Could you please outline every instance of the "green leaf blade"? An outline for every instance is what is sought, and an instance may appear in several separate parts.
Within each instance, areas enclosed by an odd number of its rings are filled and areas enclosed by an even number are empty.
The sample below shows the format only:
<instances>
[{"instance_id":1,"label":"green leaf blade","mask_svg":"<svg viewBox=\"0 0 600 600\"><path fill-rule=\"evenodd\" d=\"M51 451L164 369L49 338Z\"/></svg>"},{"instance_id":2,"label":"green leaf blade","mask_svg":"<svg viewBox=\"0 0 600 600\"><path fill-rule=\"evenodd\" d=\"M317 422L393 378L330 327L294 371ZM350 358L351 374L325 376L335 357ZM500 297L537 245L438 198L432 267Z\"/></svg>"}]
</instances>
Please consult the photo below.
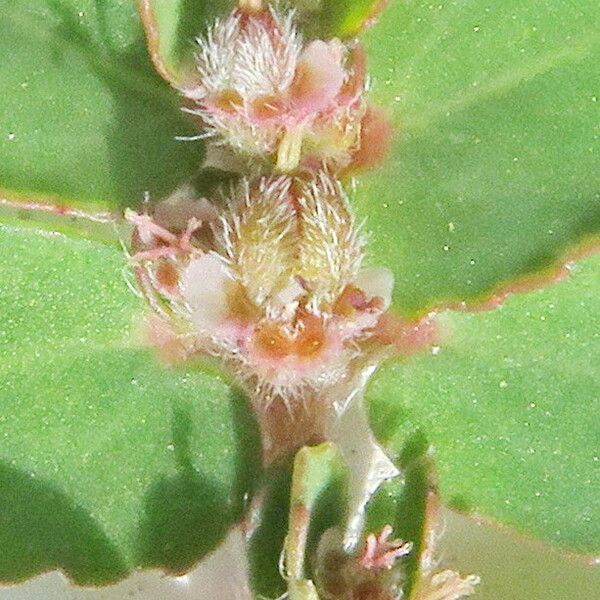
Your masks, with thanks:
<instances>
[{"instance_id":1,"label":"green leaf blade","mask_svg":"<svg viewBox=\"0 0 600 600\"><path fill-rule=\"evenodd\" d=\"M0 435L3 441L0 457L2 472L0 538L4 549L0 561L0 580L9 581L26 578L46 569L61 568L78 583L98 583L116 580L137 566L158 566L178 573L187 569L220 541L231 524L240 518L258 472L260 451L256 426L242 395L221 379L206 371L164 368L136 339L142 318L141 303L126 286L123 277L124 259L118 252L98 244L4 227L0 229L1 264L0 299L3 309L0 319Z\"/></svg>"},{"instance_id":2,"label":"green leaf blade","mask_svg":"<svg viewBox=\"0 0 600 600\"><path fill-rule=\"evenodd\" d=\"M154 198L167 194L197 171L203 153L202 144L177 141L174 137L193 134L194 126L179 112L177 97L153 71L145 47L137 13L130 2L99 4L90 0L72 1L38 0L34 3L10 0L0 27L0 52L11 59L3 62L0 73L4 91L0 103L0 121L4 124L0 140L0 189L11 198L42 199L65 205L87 208L116 210L140 204L146 191Z\"/></svg>"},{"instance_id":3,"label":"green leaf blade","mask_svg":"<svg viewBox=\"0 0 600 600\"><path fill-rule=\"evenodd\" d=\"M293 4L299 15L302 23L302 30L310 37L317 37L323 39L329 39L335 37L343 39L353 37L357 35L374 21L387 4L388 0L296 0Z\"/></svg>"},{"instance_id":4,"label":"green leaf blade","mask_svg":"<svg viewBox=\"0 0 600 600\"><path fill-rule=\"evenodd\" d=\"M589 418L599 411L600 384L595 367L600 358L598 353L600 258L596 256L577 264L570 279L534 293L513 296L498 310L476 314L444 313L440 317L444 338L432 355L382 367L369 389L372 425L391 452L398 454L408 436L419 431L434 445L443 498L455 506L491 517L556 544L584 552L595 552L600 534L597 493L599 476L596 441L600 433L597 419Z\"/></svg>"},{"instance_id":5,"label":"green leaf blade","mask_svg":"<svg viewBox=\"0 0 600 600\"><path fill-rule=\"evenodd\" d=\"M512 1L491 9L478 2L447 5L391 4L378 26L364 36L374 83L372 99L387 108L396 129L392 152L382 167L362 178L357 194L357 205L373 233L371 261L388 265L396 274L395 304L405 314L422 313L440 303L481 300L512 279L552 266L583 239L597 237L600 230L600 161L598 145L598 107L594 82L599 74L597 57L599 48L593 25L598 16L598 4L587 1L574 12L569 2L556 1L540 9Z\"/></svg>"}]
</instances>

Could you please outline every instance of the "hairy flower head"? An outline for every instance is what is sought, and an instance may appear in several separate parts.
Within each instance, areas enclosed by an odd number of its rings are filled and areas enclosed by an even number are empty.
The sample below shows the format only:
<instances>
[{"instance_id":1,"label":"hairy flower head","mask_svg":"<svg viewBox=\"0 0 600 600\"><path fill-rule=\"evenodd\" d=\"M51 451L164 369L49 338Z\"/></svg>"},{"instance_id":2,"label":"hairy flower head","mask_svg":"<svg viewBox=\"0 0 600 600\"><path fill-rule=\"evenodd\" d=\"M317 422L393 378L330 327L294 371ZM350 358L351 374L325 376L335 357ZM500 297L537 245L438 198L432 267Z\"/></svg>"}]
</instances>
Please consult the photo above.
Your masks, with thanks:
<instances>
[{"instance_id":1,"label":"hairy flower head","mask_svg":"<svg viewBox=\"0 0 600 600\"><path fill-rule=\"evenodd\" d=\"M128 214L147 243L137 256L155 306L177 321L178 327L197 351L212 353L224 359L267 405L276 396L288 403L315 393L343 378L364 343L368 343L390 301L393 278L386 268L362 268L365 240L349 209L346 197L338 183L323 171L314 178L265 177L254 184L244 181L228 194L225 210L211 223L211 243L197 244L195 236L202 226L195 220L179 235L163 231L148 217ZM170 277L161 276L160 272L170 272Z\"/></svg>"},{"instance_id":2,"label":"hairy flower head","mask_svg":"<svg viewBox=\"0 0 600 600\"><path fill-rule=\"evenodd\" d=\"M280 171L289 172L300 166L315 168L325 163L331 168L344 168L351 164L355 156L361 160L361 132L367 109L364 99L365 81L364 57L360 46L349 47L337 39L304 41L296 28L294 11L283 13L273 8L255 11L234 10L227 18L217 20L198 41L199 49L196 56L197 83L188 85L180 91L193 103L188 111L200 117L206 130L206 137L230 146L246 156L274 161ZM374 131L371 113L366 122L368 131ZM388 134L379 126L378 135L384 137Z\"/></svg>"}]
</instances>

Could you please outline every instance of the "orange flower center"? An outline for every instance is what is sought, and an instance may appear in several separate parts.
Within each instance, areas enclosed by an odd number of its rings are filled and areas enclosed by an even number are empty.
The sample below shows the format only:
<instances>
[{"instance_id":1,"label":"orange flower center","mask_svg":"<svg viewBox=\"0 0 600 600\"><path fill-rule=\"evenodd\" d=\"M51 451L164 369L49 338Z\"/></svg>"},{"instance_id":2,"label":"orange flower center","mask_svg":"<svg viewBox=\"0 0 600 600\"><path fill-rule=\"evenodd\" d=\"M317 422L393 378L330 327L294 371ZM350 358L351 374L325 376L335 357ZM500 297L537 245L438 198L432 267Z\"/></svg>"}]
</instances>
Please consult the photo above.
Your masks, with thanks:
<instances>
[{"instance_id":1,"label":"orange flower center","mask_svg":"<svg viewBox=\"0 0 600 600\"><path fill-rule=\"evenodd\" d=\"M322 321L317 316L306 313L300 317L300 330L294 345L295 354L303 358L313 358L325 346L325 333Z\"/></svg>"},{"instance_id":2,"label":"orange flower center","mask_svg":"<svg viewBox=\"0 0 600 600\"><path fill-rule=\"evenodd\" d=\"M285 109L284 103L280 97L273 95L264 95L256 98L252 103L252 108L253 116L258 119L269 119L277 116L282 113Z\"/></svg>"},{"instance_id":3,"label":"orange flower center","mask_svg":"<svg viewBox=\"0 0 600 600\"><path fill-rule=\"evenodd\" d=\"M282 359L293 352L293 342L283 333L279 324L273 323L262 324L255 332L254 339L256 347L267 356L273 359Z\"/></svg>"},{"instance_id":4,"label":"orange flower center","mask_svg":"<svg viewBox=\"0 0 600 600\"><path fill-rule=\"evenodd\" d=\"M384 305L383 300L379 297L375 297L368 300L364 292L360 289L353 285L349 285L344 288L342 293L336 301L333 307L333 313L342 317L351 317L358 311L382 310Z\"/></svg>"},{"instance_id":5,"label":"orange flower center","mask_svg":"<svg viewBox=\"0 0 600 600\"><path fill-rule=\"evenodd\" d=\"M219 110L228 113L236 113L243 105L243 98L238 92L232 89L227 89L214 96L211 100L212 105Z\"/></svg>"},{"instance_id":6,"label":"orange flower center","mask_svg":"<svg viewBox=\"0 0 600 600\"><path fill-rule=\"evenodd\" d=\"M267 357L273 359L282 359L291 355L305 359L313 358L322 350L326 342L326 335L321 318L303 311L298 316L296 321L297 333L292 337L285 332L281 323L266 323L259 326L254 333L254 342L257 349Z\"/></svg>"},{"instance_id":7,"label":"orange flower center","mask_svg":"<svg viewBox=\"0 0 600 600\"><path fill-rule=\"evenodd\" d=\"M161 262L157 268L155 273L158 282L161 287L170 290L175 289L179 282L179 277L177 269L172 263L166 262Z\"/></svg>"}]
</instances>

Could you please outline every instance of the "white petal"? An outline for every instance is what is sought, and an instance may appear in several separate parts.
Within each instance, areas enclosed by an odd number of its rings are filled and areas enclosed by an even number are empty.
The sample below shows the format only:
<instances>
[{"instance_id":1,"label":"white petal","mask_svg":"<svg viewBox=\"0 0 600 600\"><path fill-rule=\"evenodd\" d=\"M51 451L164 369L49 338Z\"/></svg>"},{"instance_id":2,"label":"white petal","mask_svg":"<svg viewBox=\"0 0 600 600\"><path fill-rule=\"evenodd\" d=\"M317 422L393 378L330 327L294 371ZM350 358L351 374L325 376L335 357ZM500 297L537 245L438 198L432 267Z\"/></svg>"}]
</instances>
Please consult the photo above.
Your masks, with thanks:
<instances>
[{"instance_id":1,"label":"white petal","mask_svg":"<svg viewBox=\"0 0 600 600\"><path fill-rule=\"evenodd\" d=\"M339 417L335 423L331 435L332 441L337 444L344 458L352 468L350 476L348 495L348 519L343 536L344 548L347 552L353 551L357 545L363 530L367 504L375 492L384 481L398 476L400 472L387 456L372 434L364 401L363 392L371 376L376 369L379 362L376 356L349 379L329 392L334 401Z\"/></svg>"},{"instance_id":2,"label":"white petal","mask_svg":"<svg viewBox=\"0 0 600 600\"><path fill-rule=\"evenodd\" d=\"M358 274L354 284L365 293L368 298L379 297L383 299L384 303L384 310L388 308L391 303L392 294L394 283L394 275L390 269L383 267L374 267L361 270Z\"/></svg>"},{"instance_id":3,"label":"white petal","mask_svg":"<svg viewBox=\"0 0 600 600\"><path fill-rule=\"evenodd\" d=\"M291 279L289 284L279 292L276 296L276 300L284 307L289 304L294 303L305 293L304 289L295 279Z\"/></svg>"},{"instance_id":4,"label":"white petal","mask_svg":"<svg viewBox=\"0 0 600 600\"><path fill-rule=\"evenodd\" d=\"M232 278L230 273L222 258L214 253L207 253L189 263L183 274L182 281L182 289L184 298L192 310L192 318L195 324L200 330L213 333L227 316L227 284Z\"/></svg>"}]
</instances>

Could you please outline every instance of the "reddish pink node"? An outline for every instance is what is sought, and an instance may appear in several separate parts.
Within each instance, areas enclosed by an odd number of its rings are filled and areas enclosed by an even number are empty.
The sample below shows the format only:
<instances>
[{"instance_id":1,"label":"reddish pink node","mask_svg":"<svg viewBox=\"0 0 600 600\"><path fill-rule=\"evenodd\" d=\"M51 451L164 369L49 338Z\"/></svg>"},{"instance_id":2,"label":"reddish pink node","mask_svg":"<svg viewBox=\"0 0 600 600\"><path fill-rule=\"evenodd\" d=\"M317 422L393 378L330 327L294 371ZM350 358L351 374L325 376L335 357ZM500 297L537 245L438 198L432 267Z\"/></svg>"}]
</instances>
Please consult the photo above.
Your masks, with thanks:
<instances>
[{"instance_id":1,"label":"reddish pink node","mask_svg":"<svg viewBox=\"0 0 600 600\"><path fill-rule=\"evenodd\" d=\"M375 106L369 106L361 122L360 146L352 155L351 162L345 171L352 172L369 169L382 163L390 148L392 139L393 129L392 125L386 113L382 108Z\"/></svg>"},{"instance_id":2,"label":"reddish pink node","mask_svg":"<svg viewBox=\"0 0 600 600\"><path fill-rule=\"evenodd\" d=\"M429 316L417 321L406 321L388 311L381 316L374 330L374 336L380 342L386 345L390 345L394 347L398 353L404 356L413 354L435 344L439 338L439 331L437 323L434 316Z\"/></svg>"}]
</instances>

